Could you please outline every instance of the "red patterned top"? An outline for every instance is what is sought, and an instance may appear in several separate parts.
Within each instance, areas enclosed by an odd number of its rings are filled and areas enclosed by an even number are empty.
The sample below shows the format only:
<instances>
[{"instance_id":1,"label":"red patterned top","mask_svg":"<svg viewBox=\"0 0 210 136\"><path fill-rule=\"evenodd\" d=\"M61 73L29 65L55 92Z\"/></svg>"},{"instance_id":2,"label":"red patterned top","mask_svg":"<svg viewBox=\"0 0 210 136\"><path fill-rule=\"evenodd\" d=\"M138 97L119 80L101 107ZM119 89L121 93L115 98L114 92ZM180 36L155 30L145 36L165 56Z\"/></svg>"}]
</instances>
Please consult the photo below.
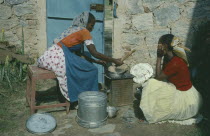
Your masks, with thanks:
<instances>
[{"instance_id":1,"label":"red patterned top","mask_svg":"<svg viewBox=\"0 0 210 136\"><path fill-rule=\"evenodd\" d=\"M186 91L192 87L192 83L190 79L190 73L187 65L184 61L184 60L176 56L174 56L165 66L163 70L163 71L168 77L169 82L173 83L176 87L177 89L182 91Z\"/></svg>"}]
</instances>

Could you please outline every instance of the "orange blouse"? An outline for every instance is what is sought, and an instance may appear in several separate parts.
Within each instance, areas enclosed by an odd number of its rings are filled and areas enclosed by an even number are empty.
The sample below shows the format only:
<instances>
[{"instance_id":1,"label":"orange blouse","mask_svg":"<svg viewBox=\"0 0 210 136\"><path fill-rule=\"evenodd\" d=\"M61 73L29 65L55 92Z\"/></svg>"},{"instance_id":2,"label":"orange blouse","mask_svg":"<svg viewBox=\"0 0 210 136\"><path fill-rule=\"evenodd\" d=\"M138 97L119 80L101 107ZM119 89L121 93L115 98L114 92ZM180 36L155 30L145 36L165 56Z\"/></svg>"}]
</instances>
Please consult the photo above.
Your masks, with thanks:
<instances>
[{"instance_id":1,"label":"orange blouse","mask_svg":"<svg viewBox=\"0 0 210 136\"><path fill-rule=\"evenodd\" d=\"M65 46L70 47L75 46L73 45L77 45L85 41L85 40L89 40L93 38L92 37L90 33L87 29L83 29L79 31L71 34L64 38L59 42L56 44L59 45L61 48L62 46L60 42L62 42Z\"/></svg>"}]
</instances>

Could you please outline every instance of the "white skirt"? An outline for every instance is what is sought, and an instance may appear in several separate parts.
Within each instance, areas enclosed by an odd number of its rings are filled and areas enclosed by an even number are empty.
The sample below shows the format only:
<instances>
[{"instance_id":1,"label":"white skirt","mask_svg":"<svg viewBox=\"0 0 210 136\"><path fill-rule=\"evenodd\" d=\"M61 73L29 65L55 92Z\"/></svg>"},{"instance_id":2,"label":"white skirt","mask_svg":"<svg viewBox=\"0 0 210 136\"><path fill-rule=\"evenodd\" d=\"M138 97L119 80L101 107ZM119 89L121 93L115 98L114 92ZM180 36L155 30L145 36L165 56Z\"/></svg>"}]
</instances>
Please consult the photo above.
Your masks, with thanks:
<instances>
[{"instance_id":1,"label":"white skirt","mask_svg":"<svg viewBox=\"0 0 210 136\"><path fill-rule=\"evenodd\" d=\"M202 103L202 99L198 91L192 86L189 90L185 91L181 91L176 89L176 88L173 84L161 81L154 79L149 79L143 86L142 95L140 104L140 108L141 108L143 112L145 117L149 123L154 123L162 121L173 120L185 120L190 118L198 114L200 108Z\"/></svg>"}]
</instances>

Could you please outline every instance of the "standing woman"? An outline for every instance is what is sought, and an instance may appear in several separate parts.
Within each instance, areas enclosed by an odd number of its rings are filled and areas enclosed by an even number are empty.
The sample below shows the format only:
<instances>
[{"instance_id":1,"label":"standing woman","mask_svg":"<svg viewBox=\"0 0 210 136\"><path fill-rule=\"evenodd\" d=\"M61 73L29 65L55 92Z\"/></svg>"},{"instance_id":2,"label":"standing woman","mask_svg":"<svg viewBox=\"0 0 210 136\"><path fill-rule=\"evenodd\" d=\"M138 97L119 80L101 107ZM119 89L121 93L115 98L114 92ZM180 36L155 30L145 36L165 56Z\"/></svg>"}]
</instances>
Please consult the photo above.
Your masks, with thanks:
<instances>
[{"instance_id":1,"label":"standing woman","mask_svg":"<svg viewBox=\"0 0 210 136\"><path fill-rule=\"evenodd\" d=\"M91 63L97 63L102 65L108 62L112 62L117 65L121 65L124 63L120 59L116 59L106 56L102 54L97 51L93 42L92 37L90 33L93 29L95 24L95 17L91 13L87 12L83 12L83 13L76 17L73 21L73 25L63 32L60 37L56 38L53 45L38 59L38 66L45 69L52 70L55 74L59 82L60 90L62 94L68 101L75 102L78 100L78 96L81 92L86 91L98 91L98 71L96 67ZM83 50L83 45L85 45L92 56L100 60L92 59L89 54L85 54Z\"/></svg>"},{"instance_id":2,"label":"standing woman","mask_svg":"<svg viewBox=\"0 0 210 136\"><path fill-rule=\"evenodd\" d=\"M156 75L155 79L151 79L146 82L143 86L142 94L141 98L140 107L143 112L145 119L150 123L155 123L160 121L175 120L182 121L193 117L197 115L199 111L202 101L201 97L199 93L193 86L191 81L190 76L186 54L182 48L179 48L180 42L178 38L171 34L167 34L160 37L158 44L157 54L156 71ZM161 69L162 59L162 57L164 61Z\"/></svg>"}]
</instances>

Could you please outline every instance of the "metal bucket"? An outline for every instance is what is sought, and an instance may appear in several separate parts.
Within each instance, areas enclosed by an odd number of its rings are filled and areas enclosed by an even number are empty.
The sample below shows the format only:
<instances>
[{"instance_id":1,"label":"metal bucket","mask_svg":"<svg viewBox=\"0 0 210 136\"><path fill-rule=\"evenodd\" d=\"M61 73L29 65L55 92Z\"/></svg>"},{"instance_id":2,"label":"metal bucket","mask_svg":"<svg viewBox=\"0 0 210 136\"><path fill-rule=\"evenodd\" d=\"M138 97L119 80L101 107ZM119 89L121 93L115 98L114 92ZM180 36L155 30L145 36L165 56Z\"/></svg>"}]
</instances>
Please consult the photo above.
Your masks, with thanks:
<instances>
[{"instance_id":1,"label":"metal bucket","mask_svg":"<svg viewBox=\"0 0 210 136\"><path fill-rule=\"evenodd\" d=\"M76 120L79 125L86 128L96 128L101 126L105 124L107 119L107 97L105 93L94 91L85 91L87 92L82 92L78 97L78 104L79 108L78 108Z\"/></svg>"}]
</instances>

